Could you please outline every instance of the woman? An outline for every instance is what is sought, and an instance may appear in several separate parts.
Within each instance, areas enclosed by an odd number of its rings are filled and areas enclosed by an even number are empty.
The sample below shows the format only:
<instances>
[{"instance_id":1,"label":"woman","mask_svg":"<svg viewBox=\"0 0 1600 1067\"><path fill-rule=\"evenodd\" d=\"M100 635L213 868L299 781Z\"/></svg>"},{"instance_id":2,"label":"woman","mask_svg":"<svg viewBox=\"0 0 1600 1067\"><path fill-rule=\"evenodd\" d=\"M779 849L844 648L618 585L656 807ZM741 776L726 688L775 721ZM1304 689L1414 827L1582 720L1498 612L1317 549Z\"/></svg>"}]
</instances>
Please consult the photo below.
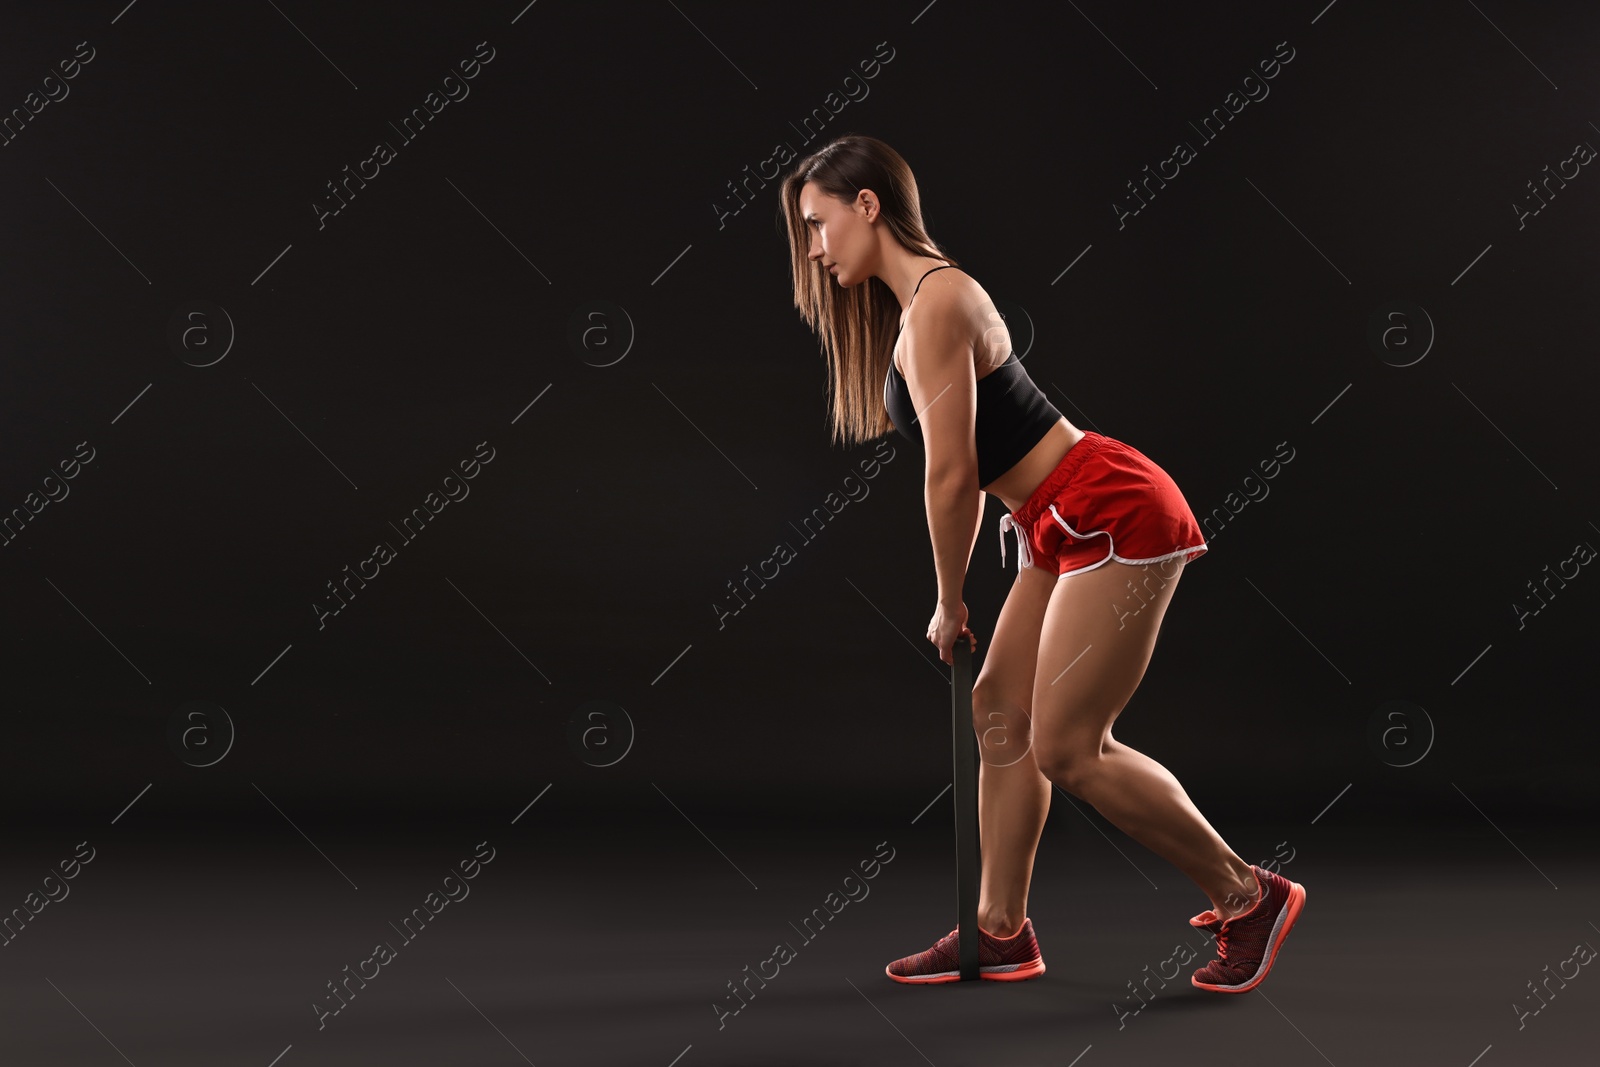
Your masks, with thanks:
<instances>
[{"instance_id":1,"label":"woman","mask_svg":"<svg viewBox=\"0 0 1600 1067\"><path fill-rule=\"evenodd\" d=\"M961 593L988 492L1007 505L999 524L1003 560L1008 529L1018 534L1018 571L973 690L974 726L980 741L979 812L982 864L979 910L981 978L1006 981L1036 977L1045 969L1026 906L1032 863L1050 802L1052 782L1085 800L1130 836L1175 865L1207 894L1213 907L1188 921L1215 936L1217 958L1191 975L1195 987L1234 994L1251 990L1264 978L1305 901L1304 887L1241 859L1203 818L1169 770L1111 737L1110 728L1145 673L1161 623L1186 563L1207 551L1201 530L1176 484L1160 467L1123 441L1075 427L1047 400L1016 358L1004 323L985 291L924 232L916 182L902 157L881 140L850 134L803 158L782 182L781 199L790 247L795 303L824 346L830 372L834 439L855 445L893 429L925 445L925 498L939 594L926 635L949 665L957 639L977 648ZM900 983L935 983L959 980L957 929L926 950L888 964L886 974Z\"/></svg>"}]
</instances>

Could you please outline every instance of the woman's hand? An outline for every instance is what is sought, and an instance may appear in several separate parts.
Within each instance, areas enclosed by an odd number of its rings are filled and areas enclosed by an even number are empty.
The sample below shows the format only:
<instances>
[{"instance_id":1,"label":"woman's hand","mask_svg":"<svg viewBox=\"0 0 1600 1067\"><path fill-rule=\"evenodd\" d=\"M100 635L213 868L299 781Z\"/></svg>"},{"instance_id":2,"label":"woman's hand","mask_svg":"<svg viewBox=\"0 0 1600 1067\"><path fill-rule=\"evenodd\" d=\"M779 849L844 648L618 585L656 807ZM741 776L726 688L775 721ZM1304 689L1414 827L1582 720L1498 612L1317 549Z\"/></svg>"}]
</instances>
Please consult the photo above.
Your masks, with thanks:
<instances>
[{"instance_id":1,"label":"woman's hand","mask_svg":"<svg viewBox=\"0 0 1600 1067\"><path fill-rule=\"evenodd\" d=\"M938 647L940 658L944 663L953 665L953 647L957 640L964 638L970 640L969 649L976 651L976 636L967 627L968 612L963 602L954 605L938 604L928 626L927 638Z\"/></svg>"}]
</instances>

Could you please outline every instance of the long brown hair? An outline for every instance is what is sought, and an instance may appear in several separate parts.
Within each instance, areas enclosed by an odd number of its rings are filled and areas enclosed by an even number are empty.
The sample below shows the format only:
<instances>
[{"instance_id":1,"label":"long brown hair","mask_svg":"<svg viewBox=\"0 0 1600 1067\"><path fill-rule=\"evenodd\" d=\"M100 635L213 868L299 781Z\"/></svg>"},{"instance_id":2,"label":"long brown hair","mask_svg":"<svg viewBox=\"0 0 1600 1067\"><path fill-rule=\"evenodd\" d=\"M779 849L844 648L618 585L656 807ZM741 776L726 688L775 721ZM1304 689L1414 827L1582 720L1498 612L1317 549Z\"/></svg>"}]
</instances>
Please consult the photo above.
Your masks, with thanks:
<instances>
[{"instance_id":1,"label":"long brown hair","mask_svg":"<svg viewBox=\"0 0 1600 1067\"><path fill-rule=\"evenodd\" d=\"M829 143L799 161L782 182L780 200L790 249L794 304L807 324L818 334L828 366L831 395L830 416L832 441L854 446L895 429L883 404L883 382L888 370L901 309L891 287L875 276L851 288L835 287L822 265L807 258L811 242L800 204L801 188L812 181L821 193L851 203L863 187L876 192L880 205L880 216L898 242L910 251L960 265L925 232L916 182L906 161L884 141L865 135L849 134Z\"/></svg>"}]
</instances>

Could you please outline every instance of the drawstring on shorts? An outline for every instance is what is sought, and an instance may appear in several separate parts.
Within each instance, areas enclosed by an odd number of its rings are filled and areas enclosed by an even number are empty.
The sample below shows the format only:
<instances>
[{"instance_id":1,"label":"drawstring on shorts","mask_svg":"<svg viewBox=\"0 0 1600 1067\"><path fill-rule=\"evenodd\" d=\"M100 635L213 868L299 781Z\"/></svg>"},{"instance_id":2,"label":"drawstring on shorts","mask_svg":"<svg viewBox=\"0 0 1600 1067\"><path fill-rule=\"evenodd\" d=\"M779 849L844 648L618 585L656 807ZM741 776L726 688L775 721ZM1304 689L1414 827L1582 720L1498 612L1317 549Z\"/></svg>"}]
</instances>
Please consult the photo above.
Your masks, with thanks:
<instances>
[{"instance_id":1,"label":"drawstring on shorts","mask_svg":"<svg viewBox=\"0 0 1600 1067\"><path fill-rule=\"evenodd\" d=\"M1006 532L1013 529L1016 533L1019 553L1018 570L1033 567L1029 531L1025 525L1016 521L1009 511L1001 516L999 523L999 533L1003 568L1005 564L1006 548Z\"/></svg>"}]
</instances>

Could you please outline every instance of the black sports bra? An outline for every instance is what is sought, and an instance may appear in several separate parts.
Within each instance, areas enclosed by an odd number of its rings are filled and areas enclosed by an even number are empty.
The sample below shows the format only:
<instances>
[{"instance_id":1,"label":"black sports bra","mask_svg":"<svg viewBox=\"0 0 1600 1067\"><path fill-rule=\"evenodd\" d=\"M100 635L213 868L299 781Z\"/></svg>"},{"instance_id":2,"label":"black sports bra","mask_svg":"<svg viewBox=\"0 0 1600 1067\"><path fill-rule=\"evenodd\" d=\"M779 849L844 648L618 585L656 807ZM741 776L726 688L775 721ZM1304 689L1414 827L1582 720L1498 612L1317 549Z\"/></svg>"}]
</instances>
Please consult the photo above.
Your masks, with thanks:
<instances>
[{"instance_id":1,"label":"black sports bra","mask_svg":"<svg viewBox=\"0 0 1600 1067\"><path fill-rule=\"evenodd\" d=\"M986 486L1016 465L1063 416L1032 380L1013 349L1002 365L977 381L975 432L979 487ZM885 407L897 430L909 440L922 444L920 424L914 435L909 428L919 422L904 378L895 365L892 350L884 386ZM948 264L928 270L918 282L911 300L927 275L954 265Z\"/></svg>"}]
</instances>

